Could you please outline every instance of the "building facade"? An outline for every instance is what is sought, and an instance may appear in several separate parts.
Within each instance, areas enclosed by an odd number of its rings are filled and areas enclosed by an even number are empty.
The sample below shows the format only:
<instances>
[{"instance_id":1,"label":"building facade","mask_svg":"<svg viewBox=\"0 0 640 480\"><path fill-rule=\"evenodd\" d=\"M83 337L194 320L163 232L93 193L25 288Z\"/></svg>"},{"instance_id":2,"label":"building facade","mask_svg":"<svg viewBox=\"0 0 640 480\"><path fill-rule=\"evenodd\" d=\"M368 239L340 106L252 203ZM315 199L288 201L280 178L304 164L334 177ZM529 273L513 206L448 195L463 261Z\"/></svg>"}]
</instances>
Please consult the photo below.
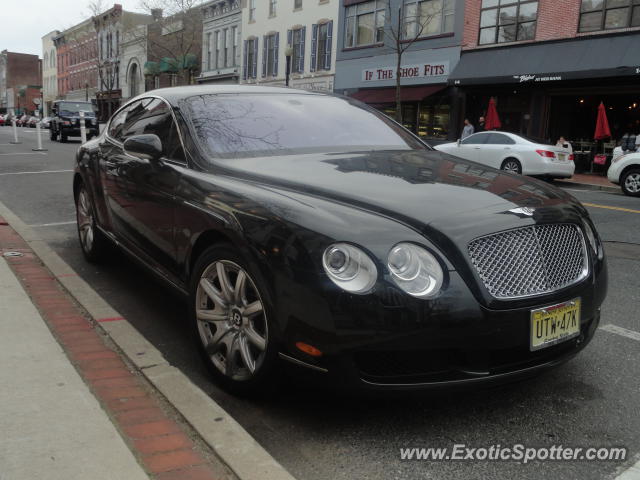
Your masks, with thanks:
<instances>
[{"instance_id":1,"label":"building facade","mask_svg":"<svg viewBox=\"0 0 640 480\"><path fill-rule=\"evenodd\" d=\"M57 97L57 55L53 39L61 32L55 30L42 37L42 102L42 112L43 116L50 116L52 103Z\"/></svg>"},{"instance_id":2,"label":"building facade","mask_svg":"<svg viewBox=\"0 0 640 480\"><path fill-rule=\"evenodd\" d=\"M18 53L3 50L0 54L0 112L5 113L12 109L18 114L32 114L36 111L41 100L41 62L37 55Z\"/></svg>"},{"instance_id":3,"label":"building facade","mask_svg":"<svg viewBox=\"0 0 640 480\"><path fill-rule=\"evenodd\" d=\"M162 9L152 9L152 20L147 26L146 48L147 58L143 71L145 79L145 87L146 91L160 88L194 84L200 72L202 52L202 11L199 6L184 10L180 10L164 17Z\"/></svg>"},{"instance_id":4,"label":"building facade","mask_svg":"<svg viewBox=\"0 0 640 480\"><path fill-rule=\"evenodd\" d=\"M152 16L123 10L121 4L115 4L112 8L93 17L93 23L96 35L98 53L97 57L98 69L98 88L97 97L98 117L105 122L119 106L123 98L123 86L138 91L138 81L141 76L141 64L136 62L130 65L124 62L122 46L122 40L126 37L128 45L136 44L136 36L145 31L137 27L149 24L152 20ZM125 74L125 79L131 78L131 85L121 83L123 70Z\"/></svg>"},{"instance_id":5,"label":"building facade","mask_svg":"<svg viewBox=\"0 0 640 480\"><path fill-rule=\"evenodd\" d=\"M290 86L303 89L329 91L333 91L335 74L337 46L335 40L335 30L341 0L245 0L242 11L242 32L243 38L241 83L273 85L285 85L288 77Z\"/></svg>"},{"instance_id":6,"label":"building facade","mask_svg":"<svg viewBox=\"0 0 640 480\"><path fill-rule=\"evenodd\" d=\"M54 36L53 41L56 49L57 63L57 98L74 101L91 101L95 103L98 89L98 77L97 38L92 19L88 19Z\"/></svg>"},{"instance_id":7,"label":"building facade","mask_svg":"<svg viewBox=\"0 0 640 480\"><path fill-rule=\"evenodd\" d=\"M242 20L240 0L215 0L205 3L202 7L203 23L202 42L203 48L201 74L196 79L198 83L238 83L240 75L241 49L241 30Z\"/></svg>"},{"instance_id":8,"label":"building facade","mask_svg":"<svg viewBox=\"0 0 640 480\"><path fill-rule=\"evenodd\" d=\"M494 0L467 0L462 60L451 76L450 83L459 88L466 114L473 122L486 111L490 96L495 98L504 130L555 142L560 135L571 141L576 151L593 154L595 148L604 148L608 154L616 143L596 146L593 140L598 104L605 103L614 141L627 132L640 133L640 2L636 0L605 1L601 0L522 0L505 3ZM577 169L581 157L576 155Z\"/></svg>"},{"instance_id":9,"label":"building facade","mask_svg":"<svg viewBox=\"0 0 640 480\"><path fill-rule=\"evenodd\" d=\"M145 91L144 65L147 61L146 43L147 29L146 25L138 25L132 29L123 32L121 43L120 77L119 82L121 89L122 101L132 98Z\"/></svg>"},{"instance_id":10,"label":"building facade","mask_svg":"<svg viewBox=\"0 0 640 480\"><path fill-rule=\"evenodd\" d=\"M456 89L448 86L449 76L459 61L464 28L465 4L464 0L341 0L337 40L338 45L335 87L336 92L354 97L383 111L392 117L396 117L396 74L399 50L404 50L401 62L401 85L402 117L404 125L422 138L439 141L453 138L460 110Z\"/></svg>"}]
</instances>

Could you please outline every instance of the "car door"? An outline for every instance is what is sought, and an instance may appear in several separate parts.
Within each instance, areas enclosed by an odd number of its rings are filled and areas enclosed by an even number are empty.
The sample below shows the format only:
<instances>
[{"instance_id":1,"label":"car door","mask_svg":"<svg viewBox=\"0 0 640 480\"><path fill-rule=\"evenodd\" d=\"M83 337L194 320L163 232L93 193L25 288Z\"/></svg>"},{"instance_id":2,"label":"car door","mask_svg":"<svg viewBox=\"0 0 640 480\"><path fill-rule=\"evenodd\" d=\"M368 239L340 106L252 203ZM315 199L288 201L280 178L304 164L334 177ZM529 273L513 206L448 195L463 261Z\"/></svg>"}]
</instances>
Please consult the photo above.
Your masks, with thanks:
<instances>
[{"instance_id":1,"label":"car door","mask_svg":"<svg viewBox=\"0 0 640 480\"><path fill-rule=\"evenodd\" d=\"M182 170L186 165L186 158L176 124L170 107L164 100L156 98L149 102L144 103L142 112L133 117L133 122L125 124L124 140L136 135L155 134L162 140L163 154L159 160L153 161L137 157L124 151L127 161L121 165L119 174L123 180L122 184L127 187L127 201L126 214L121 219L125 224L126 234L138 252L164 274L172 277L177 273L174 231L176 207L175 191L179 182Z\"/></svg>"},{"instance_id":2,"label":"car door","mask_svg":"<svg viewBox=\"0 0 640 480\"><path fill-rule=\"evenodd\" d=\"M452 152L452 154L464 159L474 161L478 161L480 151L486 142L489 134L484 132L471 135L460 142L460 144Z\"/></svg>"},{"instance_id":3,"label":"car door","mask_svg":"<svg viewBox=\"0 0 640 480\"><path fill-rule=\"evenodd\" d=\"M494 168L500 169L504 160L515 154L513 150L516 142L510 136L497 132L489 132L486 143L479 152L478 162Z\"/></svg>"}]
</instances>

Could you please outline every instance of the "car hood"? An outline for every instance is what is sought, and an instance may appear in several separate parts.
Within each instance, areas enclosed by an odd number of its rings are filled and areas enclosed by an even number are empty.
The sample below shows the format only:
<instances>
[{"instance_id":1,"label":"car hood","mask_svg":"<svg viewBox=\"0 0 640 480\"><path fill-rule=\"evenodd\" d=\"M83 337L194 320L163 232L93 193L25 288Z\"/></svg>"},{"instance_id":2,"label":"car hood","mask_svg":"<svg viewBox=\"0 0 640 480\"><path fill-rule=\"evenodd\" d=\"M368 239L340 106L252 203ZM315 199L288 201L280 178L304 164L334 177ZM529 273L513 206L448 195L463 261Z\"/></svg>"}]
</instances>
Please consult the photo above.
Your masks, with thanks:
<instances>
[{"instance_id":1,"label":"car hood","mask_svg":"<svg viewBox=\"0 0 640 480\"><path fill-rule=\"evenodd\" d=\"M523 176L510 174L437 151L371 151L366 152L293 155L288 156L235 159L222 162L232 175L245 177L260 183L305 194L318 196L384 215L423 231L428 226L450 231L476 224L475 232L508 228L522 218L537 221L559 221L584 211L579 202L563 191L544 182Z\"/></svg>"}]
</instances>

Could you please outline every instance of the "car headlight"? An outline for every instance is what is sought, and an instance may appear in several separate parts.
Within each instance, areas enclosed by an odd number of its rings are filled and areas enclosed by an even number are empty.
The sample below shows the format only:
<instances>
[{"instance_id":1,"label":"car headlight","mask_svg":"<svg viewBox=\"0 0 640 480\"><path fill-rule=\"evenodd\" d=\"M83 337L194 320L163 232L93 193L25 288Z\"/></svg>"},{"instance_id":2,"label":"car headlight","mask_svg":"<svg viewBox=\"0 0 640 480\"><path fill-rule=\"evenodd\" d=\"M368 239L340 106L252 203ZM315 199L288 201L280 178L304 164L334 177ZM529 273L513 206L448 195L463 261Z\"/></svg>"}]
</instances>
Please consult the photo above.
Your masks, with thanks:
<instances>
[{"instance_id":1,"label":"car headlight","mask_svg":"<svg viewBox=\"0 0 640 480\"><path fill-rule=\"evenodd\" d=\"M431 298L438 294L442 286L444 274L439 262L433 255L423 248L410 243L399 243L390 252L388 256L388 267L392 278L397 285L408 294L418 298Z\"/></svg>"},{"instance_id":2,"label":"car headlight","mask_svg":"<svg viewBox=\"0 0 640 480\"><path fill-rule=\"evenodd\" d=\"M583 221L587 238L591 247L593 251L597 255L598 259L603 259L603 250L598 240L595 232L591 226L587 221Z\"/></svg>"},{"instance_id":3,"label":"car headlight","mask_svg":"<svg viewBox=\"0 0 640 480\"><path fill-rule=\"evenodd\" d=\"M352 245L344 243L337 243L328 247L325 251L323 257L323 266L325 271L331 280L339 287L349 292L356 294L364 294L370 291L377 279L377 269L374 263L368 255L360 249Z\"/></svg>"}]
</instances>

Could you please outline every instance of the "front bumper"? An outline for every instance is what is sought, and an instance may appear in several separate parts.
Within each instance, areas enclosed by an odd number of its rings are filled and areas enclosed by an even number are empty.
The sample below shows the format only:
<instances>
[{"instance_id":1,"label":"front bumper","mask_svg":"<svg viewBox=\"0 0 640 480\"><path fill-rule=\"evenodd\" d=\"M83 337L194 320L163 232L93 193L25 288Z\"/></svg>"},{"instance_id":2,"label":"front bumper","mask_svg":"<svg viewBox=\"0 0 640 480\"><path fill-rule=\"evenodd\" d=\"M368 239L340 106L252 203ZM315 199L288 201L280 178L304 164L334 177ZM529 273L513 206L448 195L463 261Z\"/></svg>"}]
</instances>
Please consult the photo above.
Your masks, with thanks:
<instances>
[{"instance_id":1,"label":"front bumper","mask_svg":"<svg viewBox=\"0 0 640 480\"><path fill-rule=\"evenodd\" d=\"M81 131L80 127L74 126L61 126L60 131L67 136L81 136ZM98 135L98 127L86 127L86 134L96 136Z\"/></svg>"},{"instance_id":2,"label":"front bumper","mask_svg":"<svg viewBox=\"0 0 640 480\"><path fill-rule=\"evenodd\" d=\"M600 320L600 307L606 294L607 282L606 265L603 261L588 279L562 291L533 300L514 302L517 306L507 309L493 309L483 306L466 287L461 278L451 271L446 295L435 302L415 302L398 296L391 292L379 292L375 300L341 294L328 305L322 306L310 298L303 300L308 315L303 322L295 315L290 315L284 337L283 353L301 362L312 370L322 370L315 379L328 385L350 390L429 390L476 387L510 382L537 374L567 361L583 349L593 337ZM555 345L536 351L530 351L531 310L578 298L582 299L580 335ZM298 340L315 346L325 353L320 359L310 357L294 348ZM333 319L335 331L319 331L321 317Z\"/></svg>"}]
</instances>

